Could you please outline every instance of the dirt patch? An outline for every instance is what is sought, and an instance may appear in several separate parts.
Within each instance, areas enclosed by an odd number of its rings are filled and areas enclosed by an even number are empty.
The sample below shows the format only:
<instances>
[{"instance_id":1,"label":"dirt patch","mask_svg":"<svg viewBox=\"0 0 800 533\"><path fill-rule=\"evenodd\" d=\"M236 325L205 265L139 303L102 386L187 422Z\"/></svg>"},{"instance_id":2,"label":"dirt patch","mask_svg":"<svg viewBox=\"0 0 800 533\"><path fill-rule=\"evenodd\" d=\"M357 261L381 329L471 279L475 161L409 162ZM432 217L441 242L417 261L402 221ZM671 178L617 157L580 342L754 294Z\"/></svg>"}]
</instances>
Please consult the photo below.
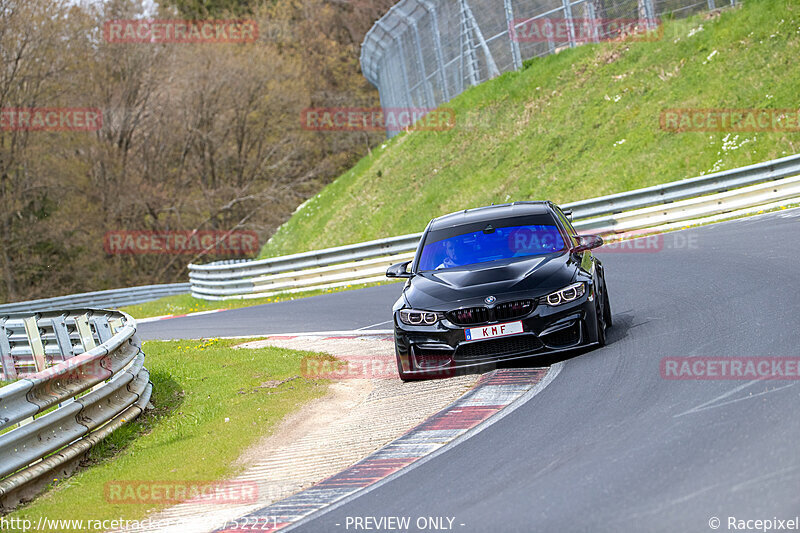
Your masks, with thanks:
<instances>
[{"instance_id":1,"label":"dirt patch","mask_svg":"<svg viewBox=\"0 0 800 533\"><path fill-rule=\"evenodd\" d=\"M394 364L394 347L390 336L365 336L353 337L280 337L238 345L242 349L253 349L268 346L327 353L345 361L370 361L367 374L332 382L326 396L312 401L296 412L286 417L272 433L262 438L239 457L235 464L242 472L233 481L255 483L258 488L256 503L219 505L189 502L169 508L151 517L151 523L135 531L204 532L224 527L227 522L282 499L311 486L343 470L410 430L460 397L477 382L479 375L460 376L448 379L402 383L390 370ZM278 388L283 382L269 381L262 384L265 388Z\"/></svg>"}]
</instances>

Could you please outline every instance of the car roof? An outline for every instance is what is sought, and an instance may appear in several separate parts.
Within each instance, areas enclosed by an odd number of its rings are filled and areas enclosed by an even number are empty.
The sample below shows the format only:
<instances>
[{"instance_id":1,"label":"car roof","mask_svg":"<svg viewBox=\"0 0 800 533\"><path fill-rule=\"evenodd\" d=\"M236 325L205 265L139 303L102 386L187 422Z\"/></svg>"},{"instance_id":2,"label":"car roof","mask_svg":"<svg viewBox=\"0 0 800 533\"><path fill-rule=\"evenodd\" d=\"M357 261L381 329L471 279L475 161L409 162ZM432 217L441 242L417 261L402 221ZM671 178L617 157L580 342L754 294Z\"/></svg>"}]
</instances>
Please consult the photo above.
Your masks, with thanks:
<instances>
[{"instance_id":1,"label":"car roof","mask_svg":"<svg viewBox=\"0 0 800 533\"><path fill-rule=\"evenodd\" d=\"M477 208L467 209L435 218L431 221L430 229L434 230L474 223L487 222L513 217L536 214L542 214L552 212L553 204L548 201L525 201L486 206Z\"/></svg>"}]
</instances>

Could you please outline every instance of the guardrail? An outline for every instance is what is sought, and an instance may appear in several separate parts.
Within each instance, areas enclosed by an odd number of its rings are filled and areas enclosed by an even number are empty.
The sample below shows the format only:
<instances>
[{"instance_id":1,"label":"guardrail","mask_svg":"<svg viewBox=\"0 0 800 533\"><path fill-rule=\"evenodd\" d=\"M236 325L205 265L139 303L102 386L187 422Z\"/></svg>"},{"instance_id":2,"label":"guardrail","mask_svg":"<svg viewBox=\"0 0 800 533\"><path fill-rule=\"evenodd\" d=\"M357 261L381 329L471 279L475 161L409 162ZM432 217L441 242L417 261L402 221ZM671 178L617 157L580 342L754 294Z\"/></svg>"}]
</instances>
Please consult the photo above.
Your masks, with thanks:
<instances>
[{"instance_id":1,"label":"guardrail","mask_svg":"<svg viewBox=\"0 0 800 533\"><path fill-rule=\"evenodd\" d=\"M575 229L603 233L628 231L728 212L744 208L800 197L800 181L791 177L800 175L800 154L762 163L651 187L565 204L564 208L572 211ZM383 280L386 267L394 263L412 258L422 233L416 233L333 248L253 261L214 263L203 265L189 265L192 296L207 300L242 299L266 297L279 293L290 293L339 287L356 283L368 283Z\"/></svg>"},{"instance_id":2,"label":"guardrail","mask_svg":"<svg viewBox=\"0 0 800 533\"><path fill-rule=\"evenodd\" d=\"M0 313L11 313L24 312L31 313L74 308L114 308L141 303L172 295L190 293L190 283L176 283L172 284L151 285L75 294L50 298L18 302L0 305Z\"/></svg>"},{"instance_id":3,"label":"guardrail","mask_svg":"<svg viewBox=\"0 0 800 533\"><path fill-rule=\"evenodd\" d=\"M120 426L138 416L146 408L152 390L134 319L122 312L83 309L39 314L0 315L0 365L3 380L17 380L0 388L0 508L9 509L51 481L53 472L60 472L59 477L81 458L85 452Z\"/></svg>"}]
</instances>

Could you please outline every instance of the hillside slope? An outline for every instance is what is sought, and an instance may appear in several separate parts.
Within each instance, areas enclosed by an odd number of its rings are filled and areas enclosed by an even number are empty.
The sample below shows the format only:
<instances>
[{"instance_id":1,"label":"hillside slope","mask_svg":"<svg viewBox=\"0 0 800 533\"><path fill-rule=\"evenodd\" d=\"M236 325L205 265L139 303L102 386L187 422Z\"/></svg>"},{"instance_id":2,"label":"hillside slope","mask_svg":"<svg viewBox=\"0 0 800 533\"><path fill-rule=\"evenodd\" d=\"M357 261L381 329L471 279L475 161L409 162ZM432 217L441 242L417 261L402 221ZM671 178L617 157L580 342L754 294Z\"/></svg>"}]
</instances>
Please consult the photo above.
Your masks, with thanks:
<instances>
[{"instance_id":1,"label":"hillside slope","mask_svg":"<svg viewBox=\"0 0 800 533\"><path fill-rule=\"evenodd\" d=\"M262 258L420 231L432 217L464 208L514 200L543 199L566 202L667 182L800 152L800 132L741 133L671 132L662 129L658 120L663 110L671 108L798 108L800 37L800 0L749 0L744 7L665 23L663 38L655 42L611 42L585 46L527 62L525 70L509 73L465 92L444 107L455 109L457 125L451 131L405 133L384 144L299 209L262 250Z\"/></svg>"}]
</instances>

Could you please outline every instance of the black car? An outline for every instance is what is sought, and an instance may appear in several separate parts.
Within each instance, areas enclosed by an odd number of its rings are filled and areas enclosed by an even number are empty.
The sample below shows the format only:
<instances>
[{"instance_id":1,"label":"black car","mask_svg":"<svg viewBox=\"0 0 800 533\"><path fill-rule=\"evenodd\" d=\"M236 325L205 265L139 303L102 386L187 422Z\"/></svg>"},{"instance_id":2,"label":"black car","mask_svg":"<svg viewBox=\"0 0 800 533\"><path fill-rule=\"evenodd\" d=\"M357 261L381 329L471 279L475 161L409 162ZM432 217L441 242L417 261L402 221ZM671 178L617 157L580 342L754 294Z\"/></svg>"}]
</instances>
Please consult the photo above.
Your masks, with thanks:
<instances>
[{"instance_id":1,"label":"black car","mask_svg":"<svg viewBox=\"0 0 800 533\"><path fill-rule=\"evenodd\" d=\"M459 369L595 345L605 345L606 331L612 322L603 266L590 250L603 245L602 237L592 235L578 235L566 214L553 202L516 202L461 211L431 220L423 234L414 259L388 268L386 276L396 278L408 278L401 296L393 307L397 364L401 379L408 380L451 375Z\"/></svg>"}]
</instances>

